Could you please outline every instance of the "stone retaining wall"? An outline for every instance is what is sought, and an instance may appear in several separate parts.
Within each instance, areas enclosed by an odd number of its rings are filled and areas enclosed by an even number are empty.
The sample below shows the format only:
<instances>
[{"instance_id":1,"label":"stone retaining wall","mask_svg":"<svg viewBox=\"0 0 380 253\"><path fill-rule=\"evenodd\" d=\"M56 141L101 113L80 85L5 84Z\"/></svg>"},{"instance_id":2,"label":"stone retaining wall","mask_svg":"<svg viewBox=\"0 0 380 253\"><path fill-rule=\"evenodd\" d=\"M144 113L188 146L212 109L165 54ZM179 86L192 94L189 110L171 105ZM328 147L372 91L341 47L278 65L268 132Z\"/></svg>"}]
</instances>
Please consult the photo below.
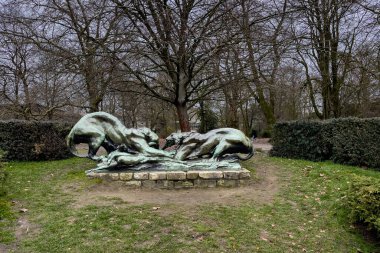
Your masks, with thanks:
<instances>
[{"instance_id":1,"label":"stone retaining wall","mask_svg":"<svg viewBox=\"0 0 380 253\"><path fill-rule=\"evenodd\" d=\"M88 177L95 178L100 178L109 181L116 181L123 182L125 186L135 187L158 188L168 189L179 188L201 188L224 187L236 187L246 185L250 178L250 171L244 169L240 170L235 170L193 171L159 171L119 172L91 172L87 174Z\"/></svg>"}]
</instances>

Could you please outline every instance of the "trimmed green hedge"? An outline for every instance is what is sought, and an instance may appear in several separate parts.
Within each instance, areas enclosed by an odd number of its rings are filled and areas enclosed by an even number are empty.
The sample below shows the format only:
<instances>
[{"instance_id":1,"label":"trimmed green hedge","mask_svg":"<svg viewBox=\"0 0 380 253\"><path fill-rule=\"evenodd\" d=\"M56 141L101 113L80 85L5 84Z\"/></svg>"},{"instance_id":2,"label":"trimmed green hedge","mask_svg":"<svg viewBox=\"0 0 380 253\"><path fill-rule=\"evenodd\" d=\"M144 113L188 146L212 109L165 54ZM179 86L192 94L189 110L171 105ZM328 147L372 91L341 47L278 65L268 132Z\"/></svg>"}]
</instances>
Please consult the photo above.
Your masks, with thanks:
<instances>
[{"instance_id":1,"label":"trimmed green hedge","mask_svg":"<svg viewBox=\"0 0 380 253\"><path fill-rule=\"evenodd\" d=\"M338 163L376 168L380 168L380 118L358 119L360 118L342 118L323 121L300 121L279 123L274 126L272 140L273 148L270 155L282 157L305 159L315 161L332 160Z\"/></svg>"},{"instance_id":2,"label":"trimmed green hedge","mask_svg":"<svg viewBox=\"0 0 380 253\"><path fill-rule=\"evenodd\" d=\"M55 122L46 122L24 121L15 120L13 121L0 121L0 150L5 151L4 160L24 160L28 161L39 160L53 160L66 158L72 156L66 144L65 138L68 134L72 126L71 124L67 124Z\"/></svg>"},{"instance_id":3,"label":"trimmed green hedge","mask_svg":"<svg viewBox=\"0 0 380 253\"><path fill-rule=\"evenodd\" d=\"M354 176L352 180L347 197L347 206L350 213L350 217L353 222L362 223L366 225L371 230L375 230L380 236L380 180L370 177L366 177Z\"/></svg>"}]
</instances>

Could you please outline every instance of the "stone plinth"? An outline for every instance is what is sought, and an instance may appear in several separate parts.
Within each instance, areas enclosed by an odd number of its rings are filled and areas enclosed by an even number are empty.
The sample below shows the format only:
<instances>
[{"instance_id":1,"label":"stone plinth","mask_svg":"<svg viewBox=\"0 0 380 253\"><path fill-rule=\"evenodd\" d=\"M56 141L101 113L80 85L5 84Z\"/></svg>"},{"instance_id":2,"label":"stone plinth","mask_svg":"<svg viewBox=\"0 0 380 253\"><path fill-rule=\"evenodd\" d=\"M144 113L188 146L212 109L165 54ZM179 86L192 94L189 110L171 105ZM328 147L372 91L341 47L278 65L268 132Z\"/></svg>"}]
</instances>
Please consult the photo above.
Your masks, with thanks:
<instances>
[{"instance_id":1,"label":"stone plinth","mask_svg":"<svg viewBox=\"0 0 380 253\"><path fill-rule=\"evenodd\" d=\"M120 172L91 172L87 174L88 177L93 178L100 178L104 180L123 182L125 186L132 187L157 188L166 189L195 188L231 187L246 186L250 178L250 171L246 169L241 169L239 170L215 170L209 171L205 170L181 171L140 171L132 172L134 171Z\"/></svg>"}]
</instances>

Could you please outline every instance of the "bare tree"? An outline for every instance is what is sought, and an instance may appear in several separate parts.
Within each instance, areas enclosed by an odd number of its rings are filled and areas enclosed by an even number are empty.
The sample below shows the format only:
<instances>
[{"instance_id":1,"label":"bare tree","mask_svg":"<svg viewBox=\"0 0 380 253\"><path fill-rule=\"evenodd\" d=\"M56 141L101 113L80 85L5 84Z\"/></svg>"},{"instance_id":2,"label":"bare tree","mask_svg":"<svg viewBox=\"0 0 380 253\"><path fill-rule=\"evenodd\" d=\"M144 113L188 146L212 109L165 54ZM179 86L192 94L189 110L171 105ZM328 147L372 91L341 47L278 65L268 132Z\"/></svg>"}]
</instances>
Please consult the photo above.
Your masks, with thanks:
<instances>
[{"instance_id":1,"label":"bare tree","mask_svg":"<svg viewBox=\"0 0 380 253\"><path fill-rule=\"evenodd\" d=\"M352 59L351 67L346 79L346 84L342 89L342 116L374 117L380 115L380 50L380 42L376 43L364 43L357 48L353 54Z\"/></svg>"},{"instance_id":2,"label":"bare tree","mask_svg":"<svg viewBox=\"0 0 380 253\"><path fill-rule=\"evenodd\" d=\"M18 24L27 34L17 34L21 37L24 36L41 50L45 52L50 53L65 63L65 67L73 73L77 74L81 78L88 97L88 105L77 105L87 108L91 111L97 111L102 100L108 88L113 81L113 73L119 63L109 52L104 50L104 47L116 49L124 42L123 38L120 38L118 33L119 13L114 7L110 7L108 0L56 0L48 1L42 0L30 2L28 1L9 1L13 6L20 5L24 7L28 7L31 11L22 13L16 17L10 17L9 22L18 22Z\"/></svg>"},{"instance_id":3,"label":"bare tree","mask_svg":"<svg viewBox=\"0 0 380 253\"><path fill-rule=\"evenodd\" d=\"M196 107L203 103L210 107L210 112L220 111L220 121L222 125L240 128L249 133L255 125L262 129L263 125L253 121L265 119L265 124L270 128L276 121L317 116L323 119L350 115L365 116L376 115L379 93L379 65L377 4L364 0L284 0L280 1L236 0L232 1L220 0L203 1L187 0L149 0L145 1L131 0L6 0L1 3L0 54L0 72L1 98L19 117L28 119L53 118L63 110L105 110L122 117L126 125L133 127L144 125L162 129L163 136L170 129L177 129L177 121L182 131L190 131L190 114L197 111ZM173 111L179 120L173 118Z\"/></svg>"},{"instance_id":4,"label":"bare tree","mask_svg":"<svg viewBox=\"0 0 380 253\"><path fill-rule=\"evenodd\" d=\"M33 53L29 44L24 40L19 40L13 36L3 32L18 28L11 26L6 26L3 23L0 41L1 45L1 60L0 58L1 82L2 88L1 93L3 100L7 102L2 106L11 106L14 112L25 119L29 119L31 116L32 101L31 100L30 91L32 70L31 63L31 58Z\"/></svg>"},{"instance_id":5,"label":"bare tree","mask_svg":"<svg viewBox=\"0 0 380 253\"><path fill-rule=\"evenodd\" d=\"M44 110L40 112L40 117L46 118L50 120L57 119L61 113L61 115L65 113L65 109L69 106L87 102L82 98L84 97L81 91L80 79L74 74L66 70L62 63L55 57L50 54L47 54L43 52L38 52L42 55L39 58L39 64L35 66L34 84L31 89L31 92L33 99L43 106ZM74 118L70 121L75 121L75 116Z\"/></svg>"},{"instance_id":6,"label":"bare tree","mask_svg":"<svg viewBox=\"0 0 380 253\"><path fill-rule=\"evenodd\" d=\"M293 28L296 41L296 51L298 55L295 59L303 66L306 77L306 82L314 109L317 116L322 119L341 116L342 108L342 92L347 80L348 75L352 66L353 52L358 43L363 43L368 37L368 28L372 29L373 25L368 25L368 16L365 11L361 11L359 6L355 5L353 1L341 0L303 0L294 2L303 10L295 20ZM319 101L321 100L322 110L320 110Z\"/></svg>"},{"instance_id":7,"label":"bare tree","mask_svg":"<svg viewBox=\"0 0 380 253\"><path fill-rule=\"evenodd\" d=\"M205 70L209 62L216 58L223 48L228 44L229 39L226 35L222 41L216 38L223 38L223 17L229 7L226 7L225 2L220 0L206 1L183 0L179 1L126 1L112 0L116 5L123 10L126 18L132 23L136 33L139 37L134 44L130 54L134 53L137 62L126 66L129 71L134 74L136 79L152 96L172 104L176 107L180 125L182 131L190 131L188 111L189 104L207 95L216 88L217 83L214 79L213 73L209 73Z\"/></svg>"},{"instance_id":8,"label":"bare tree","mask_svg":"<svg viewBox=\"0 0 380 253\"><path fill-rule=\"evenodd\" d=\"M0 81L1 85L2 109L11 117L27 119L42 119L46 117L52 118L54 113L67 105L66 91L71 84L68 79L62 84L56 83L62 75L58 70L59 63L54 63L55 68L51 68L53 64L53 60L34 46L27 37L25 32L16 22L2 22L0 29L0 48L1 52L0 63L0 68L1 74ZM17 16L19 10L7 8L7 6L1 6L1 16L7 21L10 16Z\"/></svg>"},{"instance_id":9,"label":"bare tree","mask_svg":"<svg viewBox=\"0 0 380 253\"><path fill-rule=\"evenodd\" d=\"M221 90L224 96L223 100L225 103L225 125L229 127L238 128L240 127L241 120L244 124L244 119L239 111L242 105L246 103L251 97L250 92L247 88L248 81L245 75L246 74L245 69L244 63L241 58L241 55L244 54L244 50L237 45L235 45L225 50L225 52L219 57L219 61L214 65L217 70L216 74L220 80L219 82L224 84Z\"/></svg>"},{"instance_id":10,"label":"bare tree","mask_svg":"<svg viewBox=\"0 0 380 253\"><path fill-rule=\"evenodd\" d=\"M286 28L285 22L287 13L288 4L286 0L281 3L274 1L265 5L257 1L241 0L239 3L239 12L237 12L235 18L239 25L242 35L242 40L246 53L240 55L247 65L246 73L249 79L247 86L251 94L257 101L264 115L269 129L276 121L275 113L276 103L276 87L278 87L278 83L279 70L284 60L284 55L289 46L289 39L285 32ZM254 20L265 20L265 22L257 22Z\"/></svg>"}]
</instances>

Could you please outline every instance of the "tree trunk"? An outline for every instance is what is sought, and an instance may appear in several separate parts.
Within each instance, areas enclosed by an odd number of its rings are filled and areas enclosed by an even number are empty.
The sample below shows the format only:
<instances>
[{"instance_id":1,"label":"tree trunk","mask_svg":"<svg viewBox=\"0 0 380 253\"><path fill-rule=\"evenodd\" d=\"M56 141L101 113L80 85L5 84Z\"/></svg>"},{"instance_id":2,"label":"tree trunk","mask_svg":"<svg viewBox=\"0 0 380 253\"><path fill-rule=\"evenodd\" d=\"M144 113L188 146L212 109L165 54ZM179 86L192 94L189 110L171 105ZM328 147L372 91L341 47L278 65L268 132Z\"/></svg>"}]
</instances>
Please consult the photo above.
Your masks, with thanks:
<instances>
[{"instance_id":1,"label":"tree trunk","mask_svg":"<svg viewBox=\"0 0 380 253\"><path fill-rule=\"evenodd\" d=\"M267 124L267 128L270 130L272 129L274 124L276 123L276 119L272 109L267 103L260 103L259 101L260 107L263 113Z\"/></svg>"},{"instance_id":2,"label":"tree trunk","mask_svg":"<svg viewBox=\"0 0 380 253\"><path fill-rule=\"evenodd\" d=\"M249 107L249 103L247 101L245 104L241 104L240 107L241 117L242 115L243 132L248 136L249 136L253 133L251 133L252 129L252 117L250 117L249 113L251 113L252 108Z\"/></svg>"},{"instance_id":3,"label":"tree trunk","mask_svg":"<svg viewBox=\"0 0 380 253\"><path fill-rule=\"evenodd\" d=\"M226 86L223 90L225 97L226 105L226 126L229 127L239 129L238 104L239 97L237 93L237 89L236 87Z\"/></svg>"},{"instance_id":4,"label":"tree trunk","mask_svg":"<svg viewBox=\"0 0 380 253\"><path fill-rule=\"evenodd\" d=\"M264 92L260 85L257 85L257 96L256 100L259 104L260 108L263 113L267 124L268 129L271 130L273 126L276 122L276 118L274 114L274 108L271 106L272 105L265 100Z\"/></svg>"},{"instance_id":5,"label":"tree trunk","mask_svg":"<svg viewBox=\"0 0 380 253\"><path fill-rule=\"evenodd\" d=\"M177 114L179 121L180 128L181 132L187 132L191 131L188 114L187 112L187 108L186 104L176 104Z\"/></svg>"},{"instance_id":6,"label":"tree trunk","mask_svg":"<svg viewBox=\"0 0 380 253\"><path fill-rule=\"evenodd\" d=\"M185 70L183 68L179 67L178 75L176 80L172 80L176 85L177 86L176 95L176 100L174 104L175 104L177 111L178 118L181 132L187 132L191 131L190 127L189 118L187 111L186 99L187 93L186 87L189 81L188 77Z\"/></svg>"},{"instance_id":7,"label":"tree trunk","mask_svg":"<svg viewBox=\"0 0 380 253\"><path fill-rule=\"evenodd\" d=\"M90 104L90 113L99 111L99 105L101 101L99 101L99 99L91 97L90 98L89 100Z\"/></svg>"},{"instance_id":8,"label":"tree trunk","mask_svg":"<svg viewBox=\"0 0 380 253\"><path fill-rule=\"evenodd\" d=\"M237 129L239 128L239 124L238 109L236 105L230 105L232 104L228 105L227 104L227 108L226 123L227 127L235 128Z\"/></svg>"},{"instance_id":9,"label":"tree trunk","mask_svg":"<svg viewBox=\"0 0 380 253\"><path fill-rule=\"evenodd\" d=\"M97 90L93 80L91 78L87 78L89 79L86 82L86 86L89 98L88 97L89 107L90 113L99 111L99 105L101 101L101 99L99 99Z\"/></svg>"}]
</instances>

